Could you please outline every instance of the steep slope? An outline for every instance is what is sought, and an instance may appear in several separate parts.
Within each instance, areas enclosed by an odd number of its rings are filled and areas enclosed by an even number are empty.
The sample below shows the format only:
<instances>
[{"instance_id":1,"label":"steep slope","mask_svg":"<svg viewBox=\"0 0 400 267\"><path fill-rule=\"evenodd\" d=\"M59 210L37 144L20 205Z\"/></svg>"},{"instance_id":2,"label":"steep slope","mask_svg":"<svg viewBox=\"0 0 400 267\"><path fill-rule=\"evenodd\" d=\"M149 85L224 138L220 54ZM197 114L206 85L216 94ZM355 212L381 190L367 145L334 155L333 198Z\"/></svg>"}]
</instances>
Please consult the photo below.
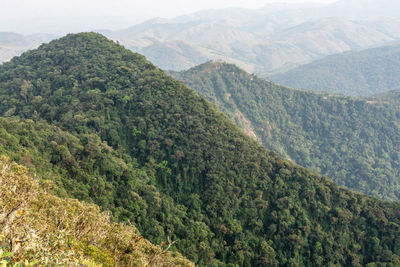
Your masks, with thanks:
<instances>
[{"instance_id":1,"label":"steep slope","mask_svg":"<svg viewBox=\"0 0 400 267\"><path fill-rule=\"evenodd\" d=\"M349 52L342 54L329 56L323 59L312 62L312 63L300 66L285 73L276 75L269 77L276 82L285 85L297 88L306 88L314 90L332 93L336 93L353 96L367 96L392 90L400 86L400 45L396 45L370 49L358 52Z\"/></svg>"},{"instance_id":2,"label":"steep slope","mask_svg":"<svg viewBox=\"0 0 400 267\"><path fill-rule=\"evenodd\" d=\"M155 186L147 183L156 179L153 169L139 168L137 162L128 155L119 153L102 141L96 133L72 134L50 125L43 121L35 121L29 120L23 121L6 118L0 118L0 153L19 163L28 167L31 173L36 174L43 179L52 180L56 186L54 191L60 196L65 197L69 196L90 202L95 202L103 208L112 211L115 217L123 220L140 221L140 226L147 225L148 234L154 232L158 239L152 239L158 243L166 241L168 233L156 232L163 226L152 217L166 216L163 214L168 211L168 217L180 216L180 210L167 195L160 194ZM130 202L125 203L129 208L121 209L116 202L120 198L132 198ZM170 207L163 211L162 207Z\"/></svg>"},{"instance_id":3,"label":"steep slope","mask_svg":"<svg viewBox=\"0 0 400 267\"><path fill-rule=\"evenodd\" d=\"M26 168L14 163L10 163L6 157L0 156L0 240L1 244L0 258L2 266L54 266L195 266L176 253L167 252L164 248L155 246L141 236L134 226L130 226L119 223L111 223L108 213L101 213L98 206L82 203L72 199L61 199L48 192L52 185L49 181L40 182L28 174Z\"/></svg>"},{"instance_id":4,"label":"steep slope","mask_svg":"<svg viewBox=\"0 0 400 267\"><path fill-rule=\"evenodd\" d=\"M290 158L300 165L311 168L327 176L337 183L357 191L385 199L399 200L400 196L400 167L399 163L400 139L399 129L400 113L397 105L368 100L360 100L344 97L325 95L290 89L258 78L245 72L233 65L209 62L183 73L172 73L175 77L182 80L212 102L216 104L218 108L230 117L251 136L255 136L264 146Z\"/></svg>"},{"instance_id":5,"label":"steep slope","mask_svg":"<svg viewBox=\"0 0 400 267\"><path fill-rule=\"evenodd\" d=\"M112 190L111 208L118 219L134 221L144 236L157 243L169 234L179 251L200 265L224 265L228 263L244 266L276 265L348 265L359 266L374 262L400 264L400 208L398 204L384 202L343 189L317 174L288 162L251 140L210 104L182 83L172 79L143 58L94 33L74 34L52 42L0 66L0 113L9 116L16 115L37 121L41 118L67 131L85 146L84 151L78 147L71 153L72 148L62 144L62 139L56 142L63 157L53 159L67 165L61 167L72 174L84 162L93 163L85 168L97 177L98 182L92 183L90 176L76 177L90 192L92 184L108 184L111 188L104 187L89 194L97 203ZM103 156L85 135L97 136L113 149L112 156L121 160L108 166L108 171L101 170L106 161L96 162L97 158L88 159L84 152ZM78 164L73 164L72 155L79 159ZM69 187L65 179L60 186ZM9 143L24 145L16 140Z\"/></svg>"}]
</instances>

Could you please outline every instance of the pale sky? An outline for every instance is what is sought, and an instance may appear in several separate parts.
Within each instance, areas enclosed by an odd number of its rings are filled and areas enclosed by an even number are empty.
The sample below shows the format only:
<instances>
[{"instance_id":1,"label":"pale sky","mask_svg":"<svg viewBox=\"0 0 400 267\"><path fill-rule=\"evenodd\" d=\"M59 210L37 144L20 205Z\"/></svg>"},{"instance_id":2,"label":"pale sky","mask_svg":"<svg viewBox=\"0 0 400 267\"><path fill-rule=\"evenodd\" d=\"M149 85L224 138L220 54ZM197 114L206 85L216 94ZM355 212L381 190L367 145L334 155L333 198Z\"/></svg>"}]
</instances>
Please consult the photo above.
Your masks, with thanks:
<instances>
[{"instance_id":1,"label":"pale sky","mask_svg":"<svg viewBox=\"0 0 400 267\"><path fill-rule=\"evenodd\" d=\"M52 26L56 32L56 24L65 23L65 17L91 17L96 16L98 20L91 20L86 27L107 27L108 23L110 27L128 27L139 22L156 17L160 17L169 18L205 9L214 9L232 7L259 8L271 2L283 2L300 3L305 2L326 3L335 2L335 0L226 0L135 0L0 0L0 31L14 31L31 32L35 27L52 30ZM70 26L86 22L82 22L78 21L69 21ZM54 25L50 25L49 17L54 18ZM102 22L101 17L108 17Z\"/></svg>"}]
</instances>

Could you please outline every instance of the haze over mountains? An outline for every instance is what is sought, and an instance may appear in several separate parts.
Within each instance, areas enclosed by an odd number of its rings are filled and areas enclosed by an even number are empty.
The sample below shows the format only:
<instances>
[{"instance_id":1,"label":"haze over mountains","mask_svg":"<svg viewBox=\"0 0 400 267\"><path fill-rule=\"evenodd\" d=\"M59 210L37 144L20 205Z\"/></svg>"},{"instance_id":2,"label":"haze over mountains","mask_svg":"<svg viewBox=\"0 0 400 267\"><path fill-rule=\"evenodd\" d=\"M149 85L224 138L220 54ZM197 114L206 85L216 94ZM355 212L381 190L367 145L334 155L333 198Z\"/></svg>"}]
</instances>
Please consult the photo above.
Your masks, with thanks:
<instances>
[{"instance_id":1,"label":"haze over mountains","mask_svg":"<svg viewBox=\"0 0 400 267\"><path fill-rule=\"evenodd\" d=\"M343 16L352 18L363 19L367 19L383 17L398 17L399 15L398 10L400 10L400 4L398 1L388 0L383 0L379 1L373 0L342 0L333 3L328 6L325 10L325 14L329 14L332 16Z\"/></svg>"},{"instance_id":2,"label":"haze over mountains","mask_svg":"<svg viewBox=\"0 0 400 267\"><path fill-rule=\"evenodd\" d=\"M20 54L26 50L35 48L41 44L49 41L55 38L57 35L49 34L40 34L24 35L8 32L0 32L0 62L7 61L13 57Z\"/></svg>"},{"instance_id":3,"label":"haze over mountains","mask_svg":"<svg viewBox=\"0 0 400 267\"><path fill-rule=\"evenodd\" d=\"M394 90L400 88L400 45L394 45L364 50L359 52L347 52L342 54L334 55L298 67L284 73L271 76L270 79L280 84L296 88L310 89L316 91L347 95L352 96L370 96L376 94Z\"/></svg>"},{"instance_id":4,"label":"haze over mountains","mask_svg":"<svg viewBox=\"0 0 400 267\"><path fill-rule=\"evenodd\" d=\"M180 70L187 69L211 59L216 60L221 60L235 64L250 72L266 75L284 71L299 65L307 63L327 55L339 53L346 51L378 46L400 40L400 19L398 14L391 10L398 10L398 3L394 1L355 1L339 1L330 5L307 4L268 4L264 8L255 10L240 8L232 8L216 10L207 10L171 19L153 19L126 29L116 31L100 30L100 32L124 45L133 51L140 52L162 69L171 70ZM10 58L10 51L7 56L0 56L4 60Z\"/></svg>"},{"instance_id":5,"label":"haze over mountains","mask_svg":"<svg viewBox=\"0 0 400 267\"><path fill-rule=\"evenodd\" d=\"M297 65L306 63L324 56L351 50L377 46L400 39L400 17L388 17L392 14L383 14L379 17L365 14L361 17L349 10L346 14L340 11L349 5L340 2L335 5L322 6L304 5L268 5L264 8L259 10L236 9L215 10L205 11L168 20L162 19L151 20L124 30L105 34L114 39L118 39L129 48L143 54L163 69L181 70L199 63L202 58L213 59L218 59L236 64L250 72L265 74L282 71ZM171 64L170 54L175 54L175 62ZM362 5L360 0L352 5ZM361 6L369 10L368 5Z\"/></svg>"}]
</instances>

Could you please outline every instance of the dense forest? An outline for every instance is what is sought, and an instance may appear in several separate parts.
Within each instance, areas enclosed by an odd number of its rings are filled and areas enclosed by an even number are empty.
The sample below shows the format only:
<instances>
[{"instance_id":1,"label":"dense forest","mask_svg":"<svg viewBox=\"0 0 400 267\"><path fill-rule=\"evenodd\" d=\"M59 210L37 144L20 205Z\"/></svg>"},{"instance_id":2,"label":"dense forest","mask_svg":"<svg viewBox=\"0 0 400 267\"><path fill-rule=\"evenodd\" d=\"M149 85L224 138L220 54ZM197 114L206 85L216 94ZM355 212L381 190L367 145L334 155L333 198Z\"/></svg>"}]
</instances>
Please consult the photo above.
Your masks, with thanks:
<instances>
[{"instance_id":1,"label":"dense forest","mask_svg":"<svg viewBox=\"0 0 400 267\"><path fill-rule=\"evenodd\" d=\"M361 51L355 51L347 52L342 54L332 55L305 65L300 66L282 74L277 74L269 78L272 80L281 84L297 88L310 89L318 91L355 96L370 96L374 94L386 92L400 87L400 45L373 48Z\"/></svg>"},{"instance_id":2,"label":"dense forest","mask_svg":"<svg viewBox=\"0 0 400 267\"><path fill-rule=\"evenodd\" d=\"M142 237L134 226L121 223L111 223L109 215L105 212L101 213L98 206L66 198L62 199L53 195L50 191L54 185L50 180L39 180L27 173L27 168L10 162L7 157L0 156L0 245L0 266L139 266L195 266L178 253L166 251L167 245L156 247Z\"/></svg>"},{"instance_id":3,"label":"dense forest","mask_svg":"<svg viewBox=\"0 0 400 267\"><path fill-rule=\"evenodd\" d=\"M344 97L320 94L290 89L258 78L245 72L233 65L209 62L182 73L172 73L175 77L184 81L207 99L216 104L218 108L230 117L249 135L254 137L266 147L286 157L303 166L308 167L330 178L337 183L354 190L385 199L398 200L400 196L400 123L400 110L395 103L384 102L371 99L361 100Z\"/></svg>"},{"instance_id":4,"label":"dense forest","mask_svg":"<svg viewBox=\"0 0 400 267\"><path fill-rule=\"evenodd\" d=\"M171 78L140 56L95 33L72 34L31 51L0 66L0 113L5 117L0 120L0 152L15 161L28 167L30 172L55 182L54 192L64 197L68 196L95 203L105 210L110 210L114 220L133 222L146 239L158 244L170 240L176 241L170 251L177 250L200 266L367 266L395 266L400 264L400 206L356 193L340 187L314 172L298 166L269 151L247 136L211 104L182 83Z\"/></svg>"}]
</instances>

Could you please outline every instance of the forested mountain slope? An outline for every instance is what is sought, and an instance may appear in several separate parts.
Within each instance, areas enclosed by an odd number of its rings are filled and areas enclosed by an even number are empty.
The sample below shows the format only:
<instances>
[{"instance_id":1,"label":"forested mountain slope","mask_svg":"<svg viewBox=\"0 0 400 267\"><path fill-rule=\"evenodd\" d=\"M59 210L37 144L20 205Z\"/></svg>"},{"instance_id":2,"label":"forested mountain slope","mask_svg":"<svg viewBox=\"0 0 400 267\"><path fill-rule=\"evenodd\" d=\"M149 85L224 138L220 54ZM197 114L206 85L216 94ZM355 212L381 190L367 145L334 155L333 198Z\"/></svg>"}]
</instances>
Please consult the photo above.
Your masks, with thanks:
<instances>
[{"instance_id":1,"label":"forested mountain slope","mask_svg":"<svg viewBox=\"0 0 400 267\"><path fill-rule=\"evenodd\" d=\"M0 258L2 266L139 266L195 266L177 253L167 252L164 247L156 247L142 237L135 227L121 223L111 223L109 215L105 212L101 213L98 206L80 202L74 199L61 199L50 193L53 184L47 180L40 180L27 173L27 168L10 162L6 157L0 156L0 239L1 245ZM11 120L7 125L21 126ZM3 144L9 140L1 139ZM1 126L6 121L2 119Z\"/></svg>"},{"instance_id":2,"label":"forested mountain slope","mask_svg":"<svg viewBox=\"0 0 400 267\"><path fill-rule=\"evenodd\" d=\"M300 66L285 73L271 76L271 80L281 84L297 88L303 88L332 93L354 96L367 96L388 91L393 90L400 86L400 45L394 45L364 50L359 52L349 52L341 54L329 56L323 59L304 65Z\"/></svg>"},{"instance_id":3,"label":"forested mountain slope","mask_svg":"<svg viewBox=\"0 0 400 267\"><path fill-rule=\"evenodd\" d=\"M400 265L400 208L398 204L385 202L341 188L316 173L295 165L270 152L248 137L212 105L183 84L172 79L139 55L133 53L97 34L85 33L71 35L29 52L0 66L0 113L6 116L17 116L25 120L4 119L1 133L11 139L3 147L3 153L12 154L20 150L19 161L41 172L45 172L35 160L41 154L49 166L53 165L61 177L56 180L59 192L93 201L103 207L112 210L116 219L133 221L144 236L154 242L165 241L168 235L177 242L175 248L200 265L223 265L230 263L242 266L288 266L305 265L324 266L335 265L360 266L375 262ZM24 127L7 127L8 123L28 124ZM24 160L22 156L29 152L32 157L31 161ZM40 126L45 119L51 126ZM39 143L50 142L50 146Z\"/></svg>"},{"instance_id":4,"label":"forested mountain slope","mask_svg":"<svg viewBox=\"0 0 400 267\"><path fill-rule=\"evenodd\" d=\"M385 199L399 200L400 196L400 130L400 111L397 105L378 101L351 99L353 98L319 94L287 88L258 78L245 72L233 65L209 62L182 73L172 73L176 78L181 79L188 85L212 102L232 119L251 136L256 137L264 146L289 158L301 165L310 168L327 176L337 183L357 191Z\"/></svg>"}]
</instances>

